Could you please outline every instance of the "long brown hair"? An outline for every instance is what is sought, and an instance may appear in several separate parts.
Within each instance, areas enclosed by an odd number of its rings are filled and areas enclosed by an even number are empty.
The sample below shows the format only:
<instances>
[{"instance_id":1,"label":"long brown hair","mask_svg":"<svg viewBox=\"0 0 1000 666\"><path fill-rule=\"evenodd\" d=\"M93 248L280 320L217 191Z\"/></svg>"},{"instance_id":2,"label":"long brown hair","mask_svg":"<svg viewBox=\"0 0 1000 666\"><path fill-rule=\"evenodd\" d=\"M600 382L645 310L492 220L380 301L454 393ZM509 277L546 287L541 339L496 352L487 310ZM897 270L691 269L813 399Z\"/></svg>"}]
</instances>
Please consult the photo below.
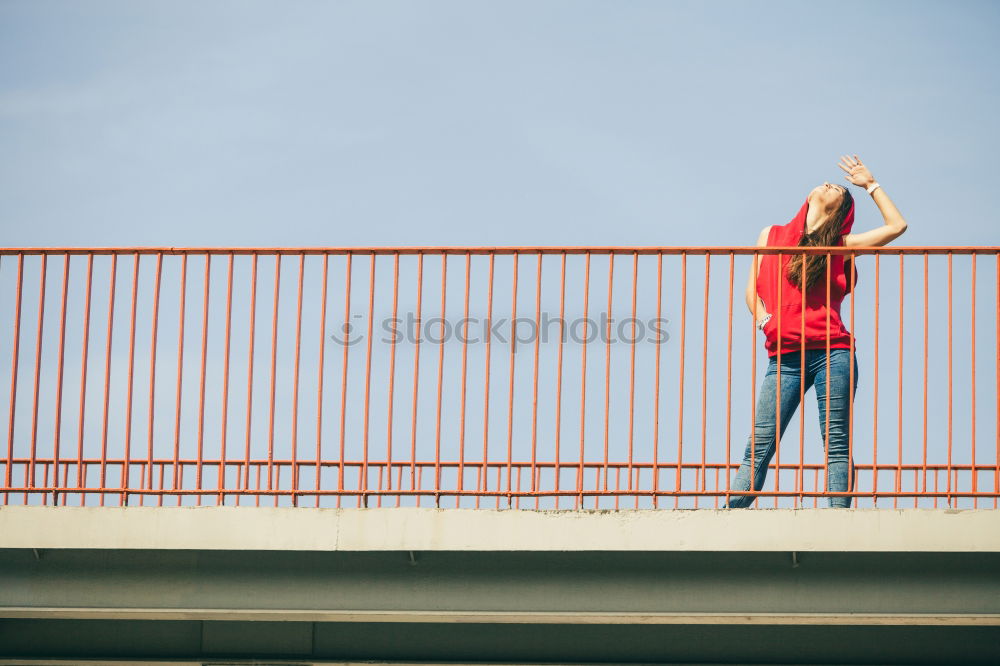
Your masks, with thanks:
<instances>
[{"instance_id":1,"label":"long brown hair","mask_svg":"<svg viewBox=\"0 0 1000 666\"><path fill-rule=\"evenodd\" d=\"M803 234L798 243L798 247L836 246L842 231L843 223L853 204L853 196L845 189L841 204L836 211L821 228L812 233L808 233L803 226ZM805 292L809 291L821 278L825 280L825 276L827 268L827 255L813 254L806 254L805 259ZM785 275L791 284L799 288L802 281L803 255L797 254L790 259L787 265Z\"/></svg>"}]
</instances>

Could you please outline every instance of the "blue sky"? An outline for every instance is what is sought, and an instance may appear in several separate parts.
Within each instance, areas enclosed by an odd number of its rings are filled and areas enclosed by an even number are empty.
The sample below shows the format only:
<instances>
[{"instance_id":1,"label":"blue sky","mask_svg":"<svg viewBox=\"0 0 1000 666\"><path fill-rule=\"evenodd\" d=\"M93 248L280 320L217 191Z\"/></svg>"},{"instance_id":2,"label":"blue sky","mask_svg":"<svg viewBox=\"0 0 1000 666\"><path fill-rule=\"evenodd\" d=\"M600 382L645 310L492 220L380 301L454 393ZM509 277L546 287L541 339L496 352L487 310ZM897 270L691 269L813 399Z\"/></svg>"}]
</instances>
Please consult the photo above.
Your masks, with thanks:
<instances>
[{"instance_id":1,"label":"blue sky","mask_svg":"<svg viewBox=\"0 0 1000 666\"><path fill-rule=\"evenodd\" d=\"M860 155L910 223L899 245L998 245L991 199L998 173L1000 86L1000 5L989 2L506 2L75 2L2 0L0 8L0 214L4 246L751 246L762 227L791 220L811 188L825 180L846 182L836 160L844 153ZM752 397L767 360L759 337L753 378L748 315L740 297L749 259L739 256L735 271L732 433L724 439L726 256L712 263L711 317L702 328L703 257L690 257L685 307L676 257L664 259L664 315L671 323L662 362L661 440L668 451L682 438L686 461L700 455L702 340L711 347L707 363L709 457L742 456ZM879 462L914 461L922 445L923 329L922 259L906 262L905 313L899 314L898 259L882 258L878 338L875 333L875 259L862 256L856 306L861 406L875 404L875 369L880 372L878 407L856 410L857 460L868 460L877 434ZM977 302L978 463L996 463L995 261L983 256L973 299L968 256L955 258L953 417L947 413L945 257L930 258L928 445L932 462L945 460L947 437L954 437L956 463L970 459L970 305ZM149 401L156 404L155 455L191 454L199 400L190 378L199 372L203 258L191 259L183 320L178 313L179 257L166 257L156 368L150 370L152 256L140 266L136 382L145 392L155 371L155 399L142 393L132 425L137 454L144 453ZM417 455L427 460L440 436L446 457L456 454L459 346L453 341L422 351ZM622 458L630 349L618 344L609 353L611 398L604 395L604 349L588 348L587 459L602 456L603 400L612 405L612 457ZM287 258L282 266L276 356L278 454L288 452L297 259ZM101 370L106 301L94 301L88 356L81 354L83 261L71 266L65 386L78 386L82 364ZM303 347L303 423L315 420L320 258L305 262L305 335L317 339ZM232 406L235 423L220 424L223 326L215 309L207 329L207 433L231 428L231 447L240 441L244 406ZM42 354L40 455L53 447L58 325L45 325ZM111 362L112 450L124 441L128 322L121 316ZM364 345L351 347L346 424L348 455L360 456ZM497 456L504 456L509 347L495 347L490 420ZM514 457L527 458L532 388L530 358L518 354ZM257 333L254 453L264 456L270 330ZM25 290L18 396L32 395L38 292ZM327 340L324 452L336 445L342 348ZM637 379L643 405L636 450L649 458L654 347L639 345ZM0 261L0 359L11 359L15 261ZM554 349L543 352L540 439L547 456L554 428ZM248 259L238 260L233 349L246 344ZM409 388L398 388L394 457L409 455ZM655 266L647 256L639 267L639 318L655 314ZM327 331L341 325L343 259L332 259ZM368 258L354 265L352 320L367 316ZM533 313L535 257L520 260L519 315ZM392 267L385 256L376 269L375 317L388 316ZM607 258L594 259L590 317L597 317L607 298ZM510 257L497 259L496 316L510 315ZM448 318L460 317L463 257L448 263ZM804 422L807 459L821 457L815 398L808 394ZM58 314L62 258L51 258L44 300L47 318ZM274 262L262 258L258 318L270 323ZM387 346L375 343L372 392L382 406L388 377ZM614 311L628 307L631 258L615 262ZM872 199L855 187L858 232L882 224ZM18 397L14 449L23 455L32 421L29 401ZM541 308L556 313L558 265L546 259ZM437 315L441 262L429 257L423 298ZM580 315L582 258L571 259L569 316ZM439 357L444 371L443 436L436 432L432 416ZM132 259L119 262L116 309L127 313ZM413 310L415 264L403 258L401 312ZM184 349L183 418L173 423L178 348ZM484 314L485 263L473 267L473 314ZM412 380L413 346L402 345L397 360L399 387ZM223 302L224 258L211 265L213 308ZM472 346L470 380L481 394L484 349ZM372 414L373 447L385 447L386 409ZM87 416L86 455L99 452L98 418ZM107 257L95 261L95 289L107 294ZM577 397L567 397L567 438L576 437ZM64 406L64 446L75 447L75 419ZM580 348L568 376L567 395L578 396ZM679 360L686 362L683 415L677 413ZM38 259L25 260L25 284L38 285ZM100 377L88 385L88 406L100 404ZM687 347L679 349L681 315L687 316ZM250 373L245 364L231 372L235 386ZM798 414L786 434L798 446ZM482 430L482 415L470 417L469 432ZM905 418L898 422L897 390L903 394ZM900 327L907 333L903 354L896 343Z\"/></svg>"},{"instance_id":2,"label":"blue sky","mask_svg":"<svg viewBox=\"0 0 1000 666\"><path fill-rule=\"evenodd\" d=\"M835 162L842 153L860 154L909 220L906 244L992 244L997 238L984 201L993 188L1000 139L997 123L1000 6L990 2L442 2L68 2L4 0L0 7L0 210L6 245L281 245L751 245L761 226L788 221L814 184L843 177ZM859 210L858 229L878 224L877 209L866 200Z\"/></svg>"}]
</instances>

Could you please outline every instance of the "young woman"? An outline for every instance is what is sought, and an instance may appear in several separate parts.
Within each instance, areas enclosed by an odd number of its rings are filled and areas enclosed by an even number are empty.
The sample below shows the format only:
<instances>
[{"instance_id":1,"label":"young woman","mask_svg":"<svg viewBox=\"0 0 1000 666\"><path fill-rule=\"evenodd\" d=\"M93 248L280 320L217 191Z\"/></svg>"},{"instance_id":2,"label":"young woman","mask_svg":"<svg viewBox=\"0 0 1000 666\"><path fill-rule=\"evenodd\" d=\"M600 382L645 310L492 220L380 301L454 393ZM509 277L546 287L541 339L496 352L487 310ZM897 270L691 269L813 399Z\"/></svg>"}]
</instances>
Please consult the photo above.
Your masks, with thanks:
<instances>
[{"instance_id":1,"label":"young woman","mask_svg":"<svg viewBox=\"0 0 1000 666\"><path fill-rule=\"evenodd\" d=\"M842 300L856 283L857 273L845 255L830 254L829 281L826 254L789 255L759 255L746 286L746 301L759 329L763 331L770 360L757 397L753 436L749 438L743 460L730 488L735 493L751 489L761 490L776 446L775 425L779 415L782 434L799 404L800 394L815 386L821 431L827 455L826 489L832 493L850 491L853 471L848 438L850 400L856 390L858 374L856 355L852 355L852 334L845 328L840 312ZM842 157L838 165L846 174L847 181L868 191L883 216L884 226L863 233L849 234L854 220L854 200L846 187L826 182L812 190L796 216L786 225L764 227L756 246L884 246L907 230L907 222L856 154ZM733 494L727 504L731 509L750 506L755 496ZM850 496L830 496L830 507L850 507Z\"/></svg>"}]
</instances>

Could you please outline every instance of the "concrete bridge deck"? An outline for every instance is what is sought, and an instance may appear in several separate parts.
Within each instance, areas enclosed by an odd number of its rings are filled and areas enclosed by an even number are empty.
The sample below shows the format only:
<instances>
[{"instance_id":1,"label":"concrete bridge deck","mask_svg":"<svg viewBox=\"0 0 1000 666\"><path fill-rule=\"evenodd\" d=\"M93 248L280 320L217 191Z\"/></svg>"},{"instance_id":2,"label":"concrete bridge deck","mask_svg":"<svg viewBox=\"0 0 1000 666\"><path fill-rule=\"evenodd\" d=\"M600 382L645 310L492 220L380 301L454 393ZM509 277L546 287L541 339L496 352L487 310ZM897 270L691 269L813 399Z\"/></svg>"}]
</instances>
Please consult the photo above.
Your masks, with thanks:
<instances>
[{"instance_id":1,"label":"concrete bridge deck","mask_svg":"<svg viewBox=\"0 0 1000 666\"><path fill-rule=\"evenodd\" d=\"M992 663L1000 662L1000 512L939 510L573 511L546 512L436 509L83 508L0 507L0 654L12 664L81 659L247 663L251 659L319 664L363 660L480 663Z\"/></svg>"}]
</instances>

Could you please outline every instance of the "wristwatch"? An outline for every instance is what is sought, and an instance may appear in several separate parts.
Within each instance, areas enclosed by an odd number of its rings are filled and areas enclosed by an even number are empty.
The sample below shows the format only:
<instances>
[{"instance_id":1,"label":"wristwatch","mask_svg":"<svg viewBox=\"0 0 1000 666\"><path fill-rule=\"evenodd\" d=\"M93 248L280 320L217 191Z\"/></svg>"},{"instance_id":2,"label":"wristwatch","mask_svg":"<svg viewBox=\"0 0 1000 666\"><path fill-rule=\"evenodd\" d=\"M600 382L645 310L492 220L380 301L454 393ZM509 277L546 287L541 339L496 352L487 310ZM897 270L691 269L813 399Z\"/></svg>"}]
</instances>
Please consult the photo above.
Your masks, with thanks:
<instances>
[{"instance_id":1,"label":"wristwatch","mask_svg":"<svg viewBox=\"0 0 1000 666\"><path fill-rule=\"evenodd\" d=\"M877 182L873 182L872 184L865 188L868 194L872 194L876 189L880 187L880 184Z\"/></svg>"},{"instance_id":2,"label":"wristwatch","mask_svg":"<svg viewBox=\"0 0 1000 666\"><path fill-rule=\"evenodd\" d=\"M764 317L756 324L758 329L762 331L767 322L771 319L772 315L769 313Z\"/></svg>"}]
</instances>

